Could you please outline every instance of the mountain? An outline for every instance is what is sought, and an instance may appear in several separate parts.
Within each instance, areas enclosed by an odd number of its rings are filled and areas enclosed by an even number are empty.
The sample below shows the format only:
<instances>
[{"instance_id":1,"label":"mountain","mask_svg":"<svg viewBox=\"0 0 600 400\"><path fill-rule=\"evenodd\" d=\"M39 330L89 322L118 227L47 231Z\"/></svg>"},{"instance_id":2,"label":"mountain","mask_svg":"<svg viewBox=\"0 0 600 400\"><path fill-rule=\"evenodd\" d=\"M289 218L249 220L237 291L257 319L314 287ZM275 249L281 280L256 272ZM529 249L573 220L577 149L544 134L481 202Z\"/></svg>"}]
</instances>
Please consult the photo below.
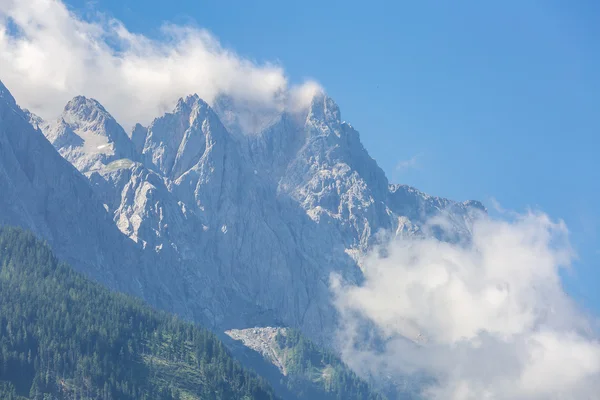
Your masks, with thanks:
<instances>
[{"instance_id":1,"label":"mountain","mask_svg":"<svg viewBox=\"0 0 600 400\"><path fill-rule=\"evenodd\" d=\"M46 125L43 121L20 108L6 87L0 81L0 193L0 225L18 226L31 231L48 241L57 256L88 276L113 288L142 297L159 307L186 315L186 307L181 298L185 291L186 282L181 280L176 268L165 270L162 265L174 265L154 251L147 251L122 234L107 211L107 205L90 184L90 180L60 155L39 129L32 127L31 120L40 125ZM105 122L110 119L90 112L86 118ZM66 138L80 137L74 129ZM101 126L112 126L112 123L102 123ZM97 176L91 173L88 178ZM102 156L102 160L111 160Z\"/></svg>"},{"instance_id":2,"label":"mountain","mask_svg":"<svg viewBox=\"0 0 600 400\"><path fill-rule=\"evenodd\" d=\"M225 96L218 97L214 108L195 95L180 99L172 111L155 119L148 126L136 125L129 138L108 112L95 100L76 96L57 120L42 126L43 131L59 152L85 175L120 231L148 253L153 252L167 262L157 276L167 285L184 284L186 292L181 298L170 288L188 316L218 331L262 325L297 327L319 343L327 342L335 326L335 312L332 306L328 280L334 272L353 283L362 279L361 257L379 240L381 231L393 236L433 234L445 240L456 240L469 235L470 221L486 209L478 202L459 203L427 195L407 186L391 185L383 172L361 144L358 132L341 118L339 106L323 93L317 93L306 110L262 116L255 125L259 131L244 132L240 120L249 118L247 111ZM431 216L446 215L454 228L450 232L433 229L428 223ZM178 276L159 277L176 269Z\"/></svg>"},{"instance_id":3,"label":"mountain","mask_svg":"<svg viewBox=\"0 0 600 400\"><path fill-rule=\"evenodd\" d=\"M0 228L0 398L61 399L238 399L276 399L274 392L265 381L242 367L212 333L172 316L151 309L139 300L109 291L56 260L49 247L21 229Z\"/></svg>"},{"instance_id":4,"label":"mountain","mask_svg":"<svg viewBox=\"0 0 600 400\"><path fill-rule=\"evenodd\" d=\"M33 128L30 122L30 114L22 111L4 85L0 84L0 193L0 223L21 226L48 240L58 255L65 260L77 265L91 275L107 283L127 285L129 280L117 274L117 265L127 265L127 258L138 258L127 250L126 240L119 233L91 189L88 181L69 163L60 156L39 130Z\"/></svg>"},{"instance_id":5,"label":"mountain","mask_svg":"<svg viewBox=\"0 0 600 400\"><path fill-rule=\"evenodd\" d=\"M197 322L218 333L227 330L266 326L297 328L313 342L330 346L337 323L329 283L333 272L349 282L362 281L361 259L382 237L431 235L447 241L468 239L472 221L486 209L477 201L457 202L424 194L413 187L391 184L361 143L359 133L342 118L338 105L324 93L317 93L305 110L258 116L250 125L251 113L223 95L211 106L195 95L180 99L172 111L157 118L146 126L136 125L129 135L98 101L79 96L68 103L60 117L47 122L20 108L4 86L0 86L0 223L25 227L46 240L60 259L68 262L77 270L111 287L143 298L153 305ZM442 215L451 229L439 229L431 218Z\"/></svg>"}]
</instances>

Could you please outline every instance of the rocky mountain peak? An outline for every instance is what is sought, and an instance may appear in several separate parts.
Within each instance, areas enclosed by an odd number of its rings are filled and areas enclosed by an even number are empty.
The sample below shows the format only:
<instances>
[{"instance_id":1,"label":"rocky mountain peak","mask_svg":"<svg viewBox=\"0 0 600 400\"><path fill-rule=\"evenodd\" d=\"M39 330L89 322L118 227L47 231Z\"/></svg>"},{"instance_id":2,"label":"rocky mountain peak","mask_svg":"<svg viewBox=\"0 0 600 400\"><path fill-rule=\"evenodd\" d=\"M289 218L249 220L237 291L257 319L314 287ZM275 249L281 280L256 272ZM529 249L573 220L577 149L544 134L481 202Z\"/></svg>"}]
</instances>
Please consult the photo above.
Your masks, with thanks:
<instances>
[{"instance_id":1,"label":"rocky mountain peak","mask_svg":"<svg viewBox=\"0 0 600 400\"><path fill-rule=\"evenodd\" d=\"M77 96L68 102L59 118L40 127L45 135L61 154L81 171L86 172L99 169L111 162L120 159L136 160L138 157L131 140L124 130L112 116L97 100L81 96Z\"/></svg>"},{"instance_id":2,"label":"rocky mountain peak","mask_svg":"<svg viewBox=\"0 0 600 400\"><path fill-rule=\"evenodd\" d=\"M97 100L92 98L88 98L84 96L78 95L72 99L65 105L64 110L65 113L70 112L78 113L80 112L85 113L89 113L95 111L105 114L109 114L106 110ZM89 118L84 119L90 119Z\"/></svg>"},{"instance_id":3,"label":"rocky mountain peak","mask_svg":"<svg viewBox=\"0 0 600 400\"><path fill-rule=\"evenodd\" d=\"M185 114L189 115L194 109L198 109L208 107L208 104L195 93L184 97L180 98L177 102L175 107L172 112L174 114Z\"/></svg>"},{"instance_id":4,"label":"rocky mountain peak","mask_svg":"<svg viewBox=\"0 0 600 400\"><path fill-rule=\"evenodd\" d=\"M123 129L112 116L97 100L80 96L76 96L67 103L60 117L62 120L76 130L87 131L92 131L96 134L105 136L114 140L124 141L123 136L128 137Z\"/></svg>"},{"instance_id":5,"label":"rocky mountain peak","mask_svg":"<svg viewBox=\"0 0 600 400\"><path fill-rule=\"evenodd\" d=\"M309 107L307 118L307 122L312 121L318 121L322 124L333 125L337 126L341 124L341 113L338 105L334 100L323 92L317 92L314 96Z\"/></svg>"},{"instance_id":6,"label":"rocky mountain peak","mask_svg":"<svg viewBox=\"0 0 600 400\"><path fill-rule=\"evenodd\" d=\"M216 114L210 106L196 95L192 95L180 99L172 112L155 119L149 127L146 134L143 149L144 156L148 162L168 177L175 178L181 175L195 164L208 146L217 142L226 141L229 135ZM142 137L143 131L138 129L138 135Z\"/></svg>"},{"instance_id":7,"label":"rocky mountain peak","mask_svg":"<svg viewBox=\"0 0 600 400\"><path fill-rule=\"evenodd\" d=\"M111 139L123 140L124 131L108 111L96 100L91 98L87 98L83 96L76 96L66 104L61 117L64 121L75 129L80 129L88 131L92 130L97 134L113 138Z\"/></svg>"}]
</instances>

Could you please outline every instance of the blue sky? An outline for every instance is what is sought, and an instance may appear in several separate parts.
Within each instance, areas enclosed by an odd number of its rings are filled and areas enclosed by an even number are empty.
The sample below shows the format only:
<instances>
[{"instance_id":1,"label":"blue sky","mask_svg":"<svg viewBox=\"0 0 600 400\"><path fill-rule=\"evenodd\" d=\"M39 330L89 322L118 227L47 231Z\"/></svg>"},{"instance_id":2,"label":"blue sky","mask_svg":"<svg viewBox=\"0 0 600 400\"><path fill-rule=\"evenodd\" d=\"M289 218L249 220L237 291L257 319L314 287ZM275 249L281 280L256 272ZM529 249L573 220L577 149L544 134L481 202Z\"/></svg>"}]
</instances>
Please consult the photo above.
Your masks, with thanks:
<instances>
[{"instance_id":1,"label":"blue sky","mask_svg":"<svg viewBox=\"0 0 600 400\"><path fill-rule=\"evenodd\" d=\"M572 241L580 257L572 274L566 278L567 289L588 307L600 312L599 269L600 254L600 159L596 156L600 142L600 3L592 1L567 2L561 1L448 2L304 1L299 2L263 1L181 1L105 0L92 3L81 0L70 0L66 3L80 14L99 9L123 21L129 30L158 38L161 23L191 24L210 30L227 47L257 62L273 61L281 64L292 81L315 78L340 105L343 117L361 132L363 143L394 182L411 184L429 193L457 199L481 199L489 205L493 197L505 208L522 212L529 207L541 209L554 218L564 218L572 233Z\"/></svg>"}]
</instances>

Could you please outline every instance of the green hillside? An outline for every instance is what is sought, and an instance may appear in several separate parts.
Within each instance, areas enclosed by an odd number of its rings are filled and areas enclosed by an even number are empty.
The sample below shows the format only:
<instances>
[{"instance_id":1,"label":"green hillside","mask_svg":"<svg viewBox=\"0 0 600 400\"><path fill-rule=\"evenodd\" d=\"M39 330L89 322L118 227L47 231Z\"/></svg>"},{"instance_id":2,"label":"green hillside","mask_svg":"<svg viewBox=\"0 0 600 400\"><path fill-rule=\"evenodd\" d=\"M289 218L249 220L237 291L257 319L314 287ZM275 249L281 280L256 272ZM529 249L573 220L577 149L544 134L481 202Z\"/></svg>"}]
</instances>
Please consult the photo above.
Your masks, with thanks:
<instances>
[{"instance_id":1,"label":"green hillside","mask_svg":"<svg viewBox=\"0 0 600 400\"><path fill-rule=\"evenodd\" d=\"M14 228L0 228L0 399L132 399L274 399L275 395L268 384L234 360L224 346L213 334L165 313L155 311L136 299L110 291L84 277L56 259L49 248L29 233Z\"/></svg>"},{"instance_id":2,"label":"green hillside","mask_svg":"<svg viewBox=\"0 0 600 400\"><path fill-rule=\"evenodd\" d=\"M238 359L246 361L248 365L252 365L262 376L267 377L277 390L287 394L283 397L298 400L344 400L349 399L372 400L385 400L385 396L373 388L366 382L358 376L336 355L304 337L299 331L288 328L264 327L230 330L225 333L237 343L242 343L245 349L231 345ZM251 351L258 355L266 364L270 364L270 369L256 361L256 357L251 361Z\"/></svg>"},{"instance_id":3,"label":"green hillside","mask_svg":"<svg viewBox=\"0 0 600 400\"><path fill-rule=\"evenodd\" d=\"M299 398L311 399L317 397L325 399L344 399L385 400L384 396L376 392L345 365L336 355L323 349L301 335L298 331L288 329L277 334L276 341L281 353L285 355L285 365L287 372L287 384L288 388L298 394Z\"/></svg>"}]
</instances>

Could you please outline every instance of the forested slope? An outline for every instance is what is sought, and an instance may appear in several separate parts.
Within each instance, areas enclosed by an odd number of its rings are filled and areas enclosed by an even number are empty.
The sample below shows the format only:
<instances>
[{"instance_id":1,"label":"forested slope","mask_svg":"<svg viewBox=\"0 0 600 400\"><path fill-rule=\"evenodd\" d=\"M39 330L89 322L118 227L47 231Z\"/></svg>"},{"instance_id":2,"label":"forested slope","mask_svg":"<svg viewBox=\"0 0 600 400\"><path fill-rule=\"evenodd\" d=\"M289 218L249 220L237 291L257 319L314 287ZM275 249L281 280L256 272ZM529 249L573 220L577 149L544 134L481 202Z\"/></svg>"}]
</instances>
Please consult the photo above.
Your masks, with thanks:
<instances>
[{"instance_id":1,"label":"forested slope","mask_svg":"<svg viewBox=\"0 0 600 400\"><path fill-rule=\"evenodd\" d=\"M234 360L221 342L211 333L165 313L155 311L138 300L113 292L89 280L55 258L48 246L36 239L33 234L17 229L3 227L0 231L0 399L7 399L274 399L273 391L263 379L243 368Z\"/></svg>"}]
</instances>

